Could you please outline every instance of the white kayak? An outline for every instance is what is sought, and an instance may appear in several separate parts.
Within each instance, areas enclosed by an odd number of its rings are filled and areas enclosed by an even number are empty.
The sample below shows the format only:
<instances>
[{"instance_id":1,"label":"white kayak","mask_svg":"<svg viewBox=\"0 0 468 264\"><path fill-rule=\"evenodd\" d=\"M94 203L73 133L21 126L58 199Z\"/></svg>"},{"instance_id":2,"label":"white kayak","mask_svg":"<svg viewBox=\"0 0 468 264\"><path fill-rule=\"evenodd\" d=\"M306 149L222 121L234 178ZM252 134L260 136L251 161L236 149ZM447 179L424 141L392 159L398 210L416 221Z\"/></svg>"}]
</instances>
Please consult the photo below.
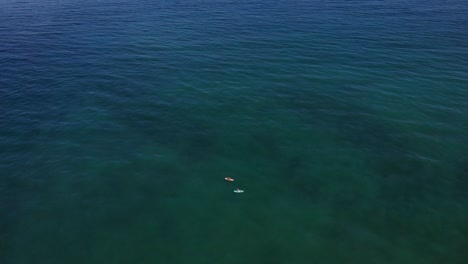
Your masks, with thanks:
<instances>
[{"instance_id":1,"label":"white kayak","mask_svg":"<svg viewBox=\"0 0 468 264\"><path fill-rule=\"evenodd\" d=\"M237 193L243 193L244 191L245 190L236 189L232 192Z\"/></svg>"}]
</instances>

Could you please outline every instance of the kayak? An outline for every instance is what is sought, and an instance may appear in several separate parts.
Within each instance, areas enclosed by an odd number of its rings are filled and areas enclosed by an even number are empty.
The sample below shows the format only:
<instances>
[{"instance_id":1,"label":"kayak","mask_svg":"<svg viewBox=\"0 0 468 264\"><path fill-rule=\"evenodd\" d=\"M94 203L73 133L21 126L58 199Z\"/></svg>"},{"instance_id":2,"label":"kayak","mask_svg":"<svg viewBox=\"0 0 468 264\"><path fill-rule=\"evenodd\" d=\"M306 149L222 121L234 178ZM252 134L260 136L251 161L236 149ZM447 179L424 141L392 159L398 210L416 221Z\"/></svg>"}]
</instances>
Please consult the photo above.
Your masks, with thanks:
<instances>
[{"instance_id":1,"label":"kayak","mask_svg":"<svg viewBox=\"0 0 468 264\"><path fill-rule=\"evenodd\" d=\"M232 182L235 180L233 178L229 177L225 177L226 182L227 181Z\"/></svg>"}]
</instances>

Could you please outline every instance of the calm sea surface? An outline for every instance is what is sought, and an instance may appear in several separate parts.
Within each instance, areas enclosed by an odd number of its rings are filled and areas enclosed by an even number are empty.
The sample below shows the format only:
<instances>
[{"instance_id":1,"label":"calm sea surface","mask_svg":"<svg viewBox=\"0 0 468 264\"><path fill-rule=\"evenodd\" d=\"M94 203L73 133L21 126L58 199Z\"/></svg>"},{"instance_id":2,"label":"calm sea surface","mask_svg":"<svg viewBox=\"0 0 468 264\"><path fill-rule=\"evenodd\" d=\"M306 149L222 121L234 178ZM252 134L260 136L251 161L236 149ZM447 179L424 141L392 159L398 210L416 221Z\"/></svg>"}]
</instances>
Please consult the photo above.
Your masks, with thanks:
<instances>
[{"instance_id":1,"label":"calm sea surface","mask_svg":"<svg viewBox=\"0 0 468 264\"><path fill-rule=\"evenodd\" d=\"M5 264L120 264L215 264L404 263L466 263L468 256L468 3L463 0L402 1L236 0L131 0L24 0L0 0L0 263ZM246 190L244 194L233 194L236 187ZM228 176L235 178L233 184L223 181Z\"/></svg>"}]
</instances>

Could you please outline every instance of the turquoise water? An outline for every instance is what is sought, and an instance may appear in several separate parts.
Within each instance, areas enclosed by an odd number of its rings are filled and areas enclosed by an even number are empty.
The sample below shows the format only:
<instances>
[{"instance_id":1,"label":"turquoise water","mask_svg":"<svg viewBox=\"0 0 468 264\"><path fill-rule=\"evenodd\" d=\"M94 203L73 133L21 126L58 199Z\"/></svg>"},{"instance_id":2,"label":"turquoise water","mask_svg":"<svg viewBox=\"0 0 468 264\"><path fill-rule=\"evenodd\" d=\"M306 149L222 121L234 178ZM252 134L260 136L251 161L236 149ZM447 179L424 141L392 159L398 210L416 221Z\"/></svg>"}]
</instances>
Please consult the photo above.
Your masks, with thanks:
<instances>
[{"instance_id":1,"label":"turquoise water","mask_svg":"<svg viewBox=\"0 0 468 264\"><path fill-rule=\"evenodd\" d=\"M0 0L0 264L43 263L257 263L465 263L468 256L468 4L463 0L433 1L317 1L313 0L243 1L214 0L156 1L101 0L27 1ZM231 192L236 186L245 190L240 196ZM226 175L235 178L234 184L223 181Z\"/></svg>"}]
</instances>

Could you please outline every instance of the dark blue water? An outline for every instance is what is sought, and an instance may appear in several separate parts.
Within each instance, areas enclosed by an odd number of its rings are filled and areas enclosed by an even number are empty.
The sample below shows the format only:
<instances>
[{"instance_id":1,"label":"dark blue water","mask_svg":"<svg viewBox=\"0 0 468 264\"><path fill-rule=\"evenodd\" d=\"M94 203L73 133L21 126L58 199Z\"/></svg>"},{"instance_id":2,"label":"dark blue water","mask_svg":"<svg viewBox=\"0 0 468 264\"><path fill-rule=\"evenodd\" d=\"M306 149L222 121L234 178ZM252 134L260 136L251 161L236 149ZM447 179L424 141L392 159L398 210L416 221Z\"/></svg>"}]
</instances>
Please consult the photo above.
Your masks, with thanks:
<instances>
[{"instance_id":1,"label":"dark blue water","mask_svg":"<svg viewBox=\"0 0 468 264\"><path fill-rule=\"evenodd\" d=\"M309 0L247 1L209 0L152 1L104 0L94 1L0 0L0 264L56 263L376 263L465 263L468 255L468 4L464 0L402 1L321 1ZM231 192L236 187L246 190L242 195ZM226 176L234 177L235 183L224 182Z\"/></svg>"}]
</instances>

